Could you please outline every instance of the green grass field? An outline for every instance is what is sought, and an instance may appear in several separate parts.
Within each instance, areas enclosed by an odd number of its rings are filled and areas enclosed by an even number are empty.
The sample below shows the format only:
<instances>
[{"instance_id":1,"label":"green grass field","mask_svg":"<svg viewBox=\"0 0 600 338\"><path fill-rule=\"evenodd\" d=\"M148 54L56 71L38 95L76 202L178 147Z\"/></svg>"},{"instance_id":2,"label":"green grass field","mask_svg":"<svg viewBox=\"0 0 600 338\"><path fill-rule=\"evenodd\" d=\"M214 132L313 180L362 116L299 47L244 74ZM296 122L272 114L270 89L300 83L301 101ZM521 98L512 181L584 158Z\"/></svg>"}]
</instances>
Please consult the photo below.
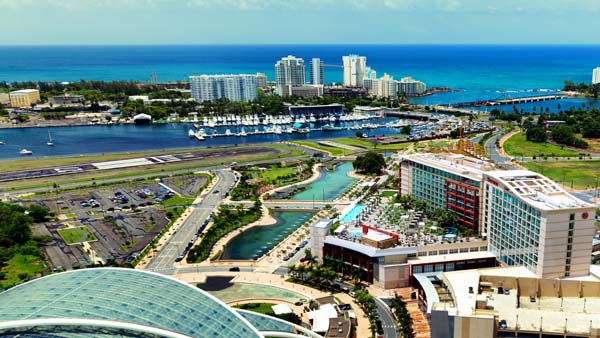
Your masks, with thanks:
<instances>
[{"instance_id":1,"label":"green grass field","mask_svg":"<svg viewBox=\"0 0 600 338\"><path fill-rule=\"evenodd\" d=\"M84 226L81 226L76 228L67 228L59 229L58 232L59 234L68 245L86 242L93 241L97 240L95 236L90 232L88 228Z\"/></svg>"},{"instance_id":2,"label":"green grass field","mask_svg":"<svg viewBox=\"0 0 600 338\"><path fill-rule=\"evenodd\" d=\"M296 168L294 167L286 167L282 168L268 168L270 169L264 171L260 171L257 176L265 180L273 181L281 177L283 177L297 173L296 172Z\"/></svg>"},{"instance_id":3,"label":"green grass field","mask_svg":"<svg viewBox=\"0 0 600 338\"><path fill-rule=\"evenodd\" d=\"M175 196L164 201L162 203L163 206L168 207L176 205L188 205L193 203L194 199L195 198L187 198L175 195Z\"/></svg>"},{"instance_id":4,"label":"green grass field","mask_svg":"<svg viewBox=\"0 0 600 338\"><path fill-rule=\"evenodd\" d=\"M308 141L292 141L294 142L289 142L295 144L302 146L305 146L321 150L332 154L332 156L342 156L347 152L343 149L332 147L321 145L316 142Z\"/></svg>"},{"instance_id":5,"label":"green grass field","mask_svg":"<svg viewBox=\"0 0 600 338\"><path fill-rule=\"evenodd\" d=\"M393 190L385 190L381 192L381 196L386 197L391 197L396 196L398 192Z\"/></svg>"},{"instance_id":6,"label":"green grass field","mask_svg":"<svg viewBox=\"0 0 600 338\"><path fill-rule=\"evenodd\" d=\"M33 255L27 255L17 254L7 261L7 265L0 270L4 274L4 278L0 282L0 287L5 288L11 286L20 281L33 277L42 272L45 268L44 261L38 257Z\"/></svg>"},{"instance_id":7,"label":"green grass field","mask_svg":"<svg viewBox=\"0 0 600 338\"><path fill-rule=\"evenodd\" d=\"M524 162L523 165L530 170L540 173L550 178L555 181L560 183L564 181L564 185L569 187L573 186L574 189L586 189L593 188L600 177L600 161L568 161L556 162L536 161L534 162Z\"/></svg>"},{"instance_id":8,"label":"green grass field","mask_svg":"<svg viewBox=\"0 0 600 338\"><path fill-rule=\"evenodd\" d=\"M247 304L243 304L235 305L236 308L244 309L250 311L263 314L269 315L273 315L274 313L271 307L275 305L276 304L270 303L245 303Z\"/></svg>"},{"instance_id":9,"label":"green grass field","mask_svg":"<svg viewBox=\"0 0 600 338\"><path fill-rule=\"evenodd\" d=\"M507 139L503 146L505 151L508 155L517 157L521 156L526 157L542 157L542 155L548 157L574 157L579 156L577 152L571 150L563 149L557 146L547 143L540 143L527 141L524 132L520 132Z\"/></svg>"}]
</instances>

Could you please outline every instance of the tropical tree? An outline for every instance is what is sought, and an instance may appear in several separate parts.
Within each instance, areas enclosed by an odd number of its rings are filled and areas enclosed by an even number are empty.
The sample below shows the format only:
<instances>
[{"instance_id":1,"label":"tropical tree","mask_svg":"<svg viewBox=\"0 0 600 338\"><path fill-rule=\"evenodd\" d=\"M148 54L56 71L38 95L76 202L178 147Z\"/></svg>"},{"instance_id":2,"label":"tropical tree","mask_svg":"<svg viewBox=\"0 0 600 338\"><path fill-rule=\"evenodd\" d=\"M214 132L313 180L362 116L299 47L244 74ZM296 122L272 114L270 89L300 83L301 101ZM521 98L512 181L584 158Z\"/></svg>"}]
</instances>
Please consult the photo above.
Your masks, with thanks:
<instances>
[{"instance_id":1,"label":"tropical tree","mask_svg":"<svg viewBox=\"0 0 600 338\"><path fill-rule=\"evenodd\" d=\"M307 248L304 251L304 262L310 266L311 267L314 265L318 263L316 257L312 255L311 249Z\"/></svg>"},{"instance_id":2,"label":"tropical tree","mask_svg":"<svg viewBox=\"0 0 600 338\"><path fill-rule=\"evenodd\" d=\"M398 323L402 337L407 338L414 338L414 333L412 327L412 319L408 310L407 305L397 293L391 301L391 307Z\"/></svg>"}]
</instances>

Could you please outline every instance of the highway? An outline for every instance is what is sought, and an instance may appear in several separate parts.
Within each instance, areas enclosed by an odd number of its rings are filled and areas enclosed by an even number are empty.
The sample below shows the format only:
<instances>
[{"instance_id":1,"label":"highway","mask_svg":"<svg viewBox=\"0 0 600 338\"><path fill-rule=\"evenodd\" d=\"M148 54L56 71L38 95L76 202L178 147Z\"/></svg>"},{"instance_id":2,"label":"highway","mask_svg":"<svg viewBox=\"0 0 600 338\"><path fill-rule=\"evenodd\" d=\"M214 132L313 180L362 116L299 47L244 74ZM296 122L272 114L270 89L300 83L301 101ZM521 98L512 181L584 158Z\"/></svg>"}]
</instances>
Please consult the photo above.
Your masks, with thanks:
<instances>
[{"instance_id":1,"label":"highway","mask_svg":"<svg viewBox=\"0 0 600 338\"><path fill-rule=\"evenodd\" d=\"M507 163L509 158L503 156L499 154L498 150L496 147L496 141L500 139L501 137L505 135L502 128L498 128L497 132L490 138L489 138L485 144L485 147L489 156L491 160L498 164L502 164L510 169L515 169L514 166Z\"/></svg>"},{"instance_id":2,"label":"highway","mask_svg":"<svg viewBox=\"0 0 600 338\"><path fill-rule=\"evenodd\" d=\"M222 194L231 190L236 180L236 176L232 170L222 170L215 171L218 180L214 186L206 193L200 207L195 206L191 206L191 213L180 227L159 252L145 268L147 270L154 271L167 274L175 272L174 265L176 259L184 250L188 242L192 240L198 228L210 215L218 207L222 200ZM219 191L218 194L213 192Z\"/></svg>"}]
</instances>

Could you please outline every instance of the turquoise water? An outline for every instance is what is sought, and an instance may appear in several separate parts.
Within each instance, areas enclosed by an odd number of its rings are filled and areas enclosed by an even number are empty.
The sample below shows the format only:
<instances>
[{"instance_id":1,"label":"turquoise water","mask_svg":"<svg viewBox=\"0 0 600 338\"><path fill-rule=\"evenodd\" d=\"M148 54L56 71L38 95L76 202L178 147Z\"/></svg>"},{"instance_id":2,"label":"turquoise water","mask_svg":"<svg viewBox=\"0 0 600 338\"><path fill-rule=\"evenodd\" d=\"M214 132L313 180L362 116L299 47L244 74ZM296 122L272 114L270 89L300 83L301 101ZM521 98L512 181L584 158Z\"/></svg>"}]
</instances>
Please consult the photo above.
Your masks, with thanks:
<instances>
[{"instance_id":1,"label":"turquoise water","mask_svg":"<svg viewBox=\"0 0 600 338\"><path fill-rule=\"evenodd\" d=\"M356 180L346 175L353 170L352 163L348 162L344 162L343 164L337 166L333 173L324 169L323 168L321 177L316 181L310 184L307 189L293 196L291 200L333 200L336 198L353 184Z\"/></svg>"},{"instance_id":2,"label":"turquoise water","mask_svg":"<svg viewBox=\"0 0 600 338\"><path fill-rule=\"evenodd\" d=\"M341 222L349 222L354 221L360 212L363 211L366 207L366 206L358 204L343 217L342 216Z\"/></svg>"},{"instance_id":3,"label":"turquoise water","mask_svg":"<svg viewBox=\"0 0 600 338\"><path fill-rule=\"evenodd\" d=\"M223 252L222 259L245 260L257 259L270 250L281 241L312 217L316 213L311 211L272 211L272 216L277 219L277 223L273 225L256 227L250 229L233 238L227 245Z\"/></svg>"}]
</instances>

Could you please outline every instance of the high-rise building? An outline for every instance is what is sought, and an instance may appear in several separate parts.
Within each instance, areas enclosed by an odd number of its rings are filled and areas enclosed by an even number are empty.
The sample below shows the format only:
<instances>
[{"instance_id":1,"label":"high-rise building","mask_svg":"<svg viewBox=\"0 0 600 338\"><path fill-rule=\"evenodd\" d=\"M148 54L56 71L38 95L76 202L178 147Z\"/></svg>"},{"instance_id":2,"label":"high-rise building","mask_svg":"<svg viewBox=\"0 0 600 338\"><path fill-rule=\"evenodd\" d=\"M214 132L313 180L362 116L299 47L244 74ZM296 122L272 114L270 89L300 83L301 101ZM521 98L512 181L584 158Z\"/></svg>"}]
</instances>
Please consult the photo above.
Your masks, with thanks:
<instances>
[{"instance_id":1,"label":"high-rise building","mask_svg":"<svg viewBox=\"0 0 600 338\"><path fill-rule=\"evenodd\" d=\"M320 58L313 58L312 60L311 58L310 71L310 76L311 84L316 85L323 85L324 83L324 65L321 60Z\"/></svg>"},{"instance_id":2,"label":"high-rise building","mask_svg":"<svg viewBox=\"0 0 600 338\"><path fill-rule=\"evenodd\" d=\"M475 232L488 239L490 252L496 255L498 260L507 265L522 265L541 278L556 278L572 276L584 276L589 274L592 245L591 240L594 234L595 207L572 196L551 180L534 172L523 170L498 171L492 164L478 159L455 154L415 154L402 156L399 175L400 179L400 194L411 194L415 199L425 201L430 212L437 209L450 211L458 216L462 225L470 227Z\"/></svg>"},{"instance_id":3,"label":"high-rise building","mask_svg":"<svg viewBox=\"0 0 600 338\"><path fill-rule=\"evenodd\" d=\"M368 78L364 80L364 87L369 89L370 95L377 97L387 98L392 97L396 97L398 93L398 81L394 80L392 76L391 76L384 72L384 76L378 79L372 79Z\"/></svg>"},{"instance_id":4,"label":"high-rise building","mask_svg":"<svg viewBox=\"0 0 600 338\"><path fill-rule=\"evenodd\" d=\"M362 56L354 55L349 55L347 56L343 56L343 82L344 86L355 87L363 87L367 67L366 64L366 57Z\"/></svg>"},{"instance_id":5,"label":"high-rise building","mask_svg":"<svg viewBox=\"0 0 600 338\"><path fill-rule=\"evenodd\" d=\"M592 83L593 84L595 84L600 83L600 67L598 67L593 70Z\"/></svg>"},{"instance_id":6,"label":"high-rise building","mask_svg":"<svg viewBox=\"0 0 600 338\"><path fill-rule=\"evenodd\" d=\"M276 91L279 95L286 96L291 95L291 87L296 86L303 86L306 82L305 78L306 72L304 60L291 55L283 58L275 63L275 68L276 82L277 86Z\"/></svg>"},{"instance_id":7,"label":"high-rise building","mask_svg":"<svg viewBox=\"0 0 600 338\"><path fill-rule=\"evenodd\" d=\"M266 74L262 73L257 73L256 75L257 87L260 88L267 88L268 82L268 80Z\"/></svg>"},{"instance_id":8,"label":"high-rise building","mask_svg":"<svg viewBox=\"0 0 600 338\"><path fill-rule=\"evenodd\" d=\"M484 196L483 221L489 241L489 250L495 254L499 260L508 265L520 265L524 266L541 278L557 278L573 276L584 276L589 274L591 251L591 240L595 232L595 207L574 197L562 189L559 185L547 178L534 172L523 170L483 172Z\"/></svg>"},{"instance_id":9,"label":"high-rise building","mask_svg":"<svg viewBox=\"0 0 600 338\"><path fill-rule=\"evenodd\" d=\"M403 77L399 82L399 92L407 96L415 96L423 94L426 90L426 84L420 81L414 79L410 77Z\"/></svg>"},{"instance_id":10,"label":"high-rise building","mask_svg":"<svg viewBox=\"0 0 600 338\"><path fill-rule=\"evenodd\" d=\"M190 76L190 84L191 94L194 99L200 102L207 101L214 101L220 99L226 98L232 101L253 101L257 96L257 75L242 74L240 75L210 75Z\"/></svg>"}]
</instances>

